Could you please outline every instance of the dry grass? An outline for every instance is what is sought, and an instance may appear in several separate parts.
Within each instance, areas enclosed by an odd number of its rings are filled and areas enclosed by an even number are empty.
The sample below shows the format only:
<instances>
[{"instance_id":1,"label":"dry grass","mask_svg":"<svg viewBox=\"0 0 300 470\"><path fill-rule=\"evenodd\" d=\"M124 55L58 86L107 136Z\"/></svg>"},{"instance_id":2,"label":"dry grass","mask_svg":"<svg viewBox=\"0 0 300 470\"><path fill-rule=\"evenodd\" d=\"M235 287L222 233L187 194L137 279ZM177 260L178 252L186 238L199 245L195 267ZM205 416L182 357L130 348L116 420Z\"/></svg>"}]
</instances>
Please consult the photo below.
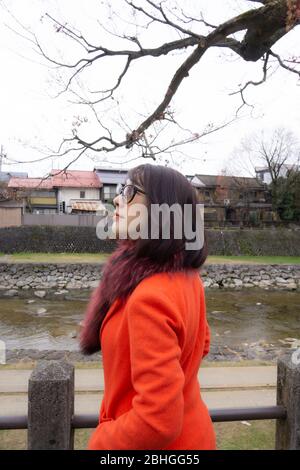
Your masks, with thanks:
<instances>
[{"instance_id":1,"label":"dry grass","mask_svg":"<svg viewBox=\"0 0 300 470\"><path fill-rule=\"evenodd\" d=\"M240 422L228 423L214 423L217 439L217 448L220 450L263 450L274 449L275 441L275 420L267 420L265 421L251 421L249 426ZM11 430L7 431L0 431L0 450L26 450L27 446L27 430ZM75 431L74 442L74 450L86 450L89 437L94 429L81 429Z\"/></svg>"}]
</instances>

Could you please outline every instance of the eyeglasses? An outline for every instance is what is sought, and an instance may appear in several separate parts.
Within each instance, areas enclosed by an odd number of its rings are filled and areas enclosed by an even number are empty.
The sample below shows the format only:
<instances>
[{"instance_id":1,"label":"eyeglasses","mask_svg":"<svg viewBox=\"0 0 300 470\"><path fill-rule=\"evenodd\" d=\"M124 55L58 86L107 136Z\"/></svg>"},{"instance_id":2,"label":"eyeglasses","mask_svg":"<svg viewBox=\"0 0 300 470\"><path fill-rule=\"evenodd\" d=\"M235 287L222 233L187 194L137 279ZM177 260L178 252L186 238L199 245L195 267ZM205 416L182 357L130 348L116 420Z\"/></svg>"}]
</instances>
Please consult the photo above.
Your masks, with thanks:
<instances>
[{"instance_id":1,"label":"eyeglasses","mask_svg":"<svg viewBox=\"0 0 300 470\"><path fill-rule=\"evenodd\" d=\"M132 184L127 184L127 185L119 183L116 188L116 194L120 196L120 193L126 202L126 203L130 203L133 199L136 193L139 192L144 194L148 194L147 193L143 191L143 190Z\"/></svg>"}]
</instances>

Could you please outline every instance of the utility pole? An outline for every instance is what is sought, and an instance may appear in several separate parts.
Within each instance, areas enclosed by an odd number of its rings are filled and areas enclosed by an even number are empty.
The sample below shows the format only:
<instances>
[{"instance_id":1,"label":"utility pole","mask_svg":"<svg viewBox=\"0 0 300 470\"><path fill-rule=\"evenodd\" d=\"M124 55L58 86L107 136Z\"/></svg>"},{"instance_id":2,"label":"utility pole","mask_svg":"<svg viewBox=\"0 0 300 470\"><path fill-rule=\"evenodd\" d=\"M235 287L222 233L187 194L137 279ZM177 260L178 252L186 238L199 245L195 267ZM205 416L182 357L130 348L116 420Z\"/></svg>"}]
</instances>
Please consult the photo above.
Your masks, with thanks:
<instances>
[{"instance_id":1,"label":"utility pole","mask_svg":"<svg viewBox=\"0 0 300 470\"><path fill-rule=\"evenodd\" d=\"M3 151L3 147L1 144L0 159L0 174L2 169L2 163Z\"/></svg>"},{"instance_id":2,"label":"utility pole","mask_svg":"<svg viewBox=\"0 0 300 470\"><path fill-rule=\"evenodd\" d=\"M3 158L7 155L4 152L4 148L2 144L1 146L0 155L0 173L2 170L2 166Z\"/></svg>"}]
</instances>

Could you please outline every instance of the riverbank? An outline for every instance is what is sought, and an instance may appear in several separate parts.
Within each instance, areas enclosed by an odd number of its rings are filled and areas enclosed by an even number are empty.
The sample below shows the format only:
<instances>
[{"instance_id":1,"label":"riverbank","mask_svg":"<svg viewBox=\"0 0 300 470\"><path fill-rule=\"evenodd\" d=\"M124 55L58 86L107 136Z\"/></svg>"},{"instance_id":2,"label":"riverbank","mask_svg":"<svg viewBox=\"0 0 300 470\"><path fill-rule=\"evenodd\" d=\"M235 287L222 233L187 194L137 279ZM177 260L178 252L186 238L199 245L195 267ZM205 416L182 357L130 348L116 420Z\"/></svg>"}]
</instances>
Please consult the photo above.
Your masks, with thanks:
<instances>
[{"instance_id":1,"label":"riverbank","mask_svg":"<svg viewBox=\"0 0 300 470\"><path fill-rule=\"evenodd\" d=\"M45 297L48 291L56 295L60 295L70 290L77 289L93 289L98 285L105 262L91 263L58 263L20 262L16 263L8 262L0 262L0 297L17 296L28 290L33 290L38 297ZM201 271L205 287L211 289L231 289L254 288L289 290L300 290L300 264L262 264L248 263L236 264L231 262L220 264L206 263Z\"/></svg>"},{"instance_id":2,"label":"riverbank","mask_svg":"<svg viewBox=\"0 0 300 470\"><path fill-rule=\"evenodd\" d=\"M206 364L234 364L239 365L248 364L265 364L272 365L276 364L278 358L288 353L292 354L295 351L300 347L300 340L296 338L287 338L281 341L280 346L263 340L231 346L231 347L226 344L214 344L214 338L212 338L212 342L210 346L210 350L205 360ZM40 360L57 360L64 359L74 363L83 364L95 364L96 367L102 368L102 353L98 352L91 355L84 355L78 350L73 350L21 349L7 349L5 359L5 365L22 364L35 363Z\"/></svg>"},{"instance_id":3,"label":"riverbank","mask_svg":"<svg viewBox=\"0 0 300 470\"><path fill-rule=\"evenodd\" d=\"M59 263L73 264L80 263L92 263L96 264L106 262L106 261L112 253L43 253L21 252L10 254L5 254L0 252L0 263L48 263L52 264ZM220 256L208 256L206 263L209 264L257 264L290 265L295 265L300 264L300 256L251 256L247 255L231 256Z\"/></svg>"}]
</instances>

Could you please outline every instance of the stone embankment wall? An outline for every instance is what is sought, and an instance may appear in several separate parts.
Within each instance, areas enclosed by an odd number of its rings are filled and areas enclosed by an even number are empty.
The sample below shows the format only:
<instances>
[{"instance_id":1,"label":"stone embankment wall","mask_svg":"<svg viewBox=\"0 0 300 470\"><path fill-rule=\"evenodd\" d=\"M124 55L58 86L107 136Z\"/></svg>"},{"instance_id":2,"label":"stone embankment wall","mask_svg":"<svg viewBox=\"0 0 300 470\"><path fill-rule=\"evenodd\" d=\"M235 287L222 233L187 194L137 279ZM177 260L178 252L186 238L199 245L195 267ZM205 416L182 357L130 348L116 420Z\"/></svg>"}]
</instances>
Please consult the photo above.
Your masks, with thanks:
<instances>
[{"instance_id":1,"label":"stone embankment wall","mask_svg":"<svg viewBox=\"0 0 300 470\"><path fill-rule=\"evenodd\" d=\"M0 296L17 295L27 290L51 290L62 291L77 289L91 289L97 286L101 277L101 272L104 264L72 264L4 263L0 263ZM235 289L256 287L270 289L300 290L300 265L280 265L246 264L237 265L229 264L213 264L202 267L202 277L206 288L231 288Z\"/></svg>"}]
</instances>

